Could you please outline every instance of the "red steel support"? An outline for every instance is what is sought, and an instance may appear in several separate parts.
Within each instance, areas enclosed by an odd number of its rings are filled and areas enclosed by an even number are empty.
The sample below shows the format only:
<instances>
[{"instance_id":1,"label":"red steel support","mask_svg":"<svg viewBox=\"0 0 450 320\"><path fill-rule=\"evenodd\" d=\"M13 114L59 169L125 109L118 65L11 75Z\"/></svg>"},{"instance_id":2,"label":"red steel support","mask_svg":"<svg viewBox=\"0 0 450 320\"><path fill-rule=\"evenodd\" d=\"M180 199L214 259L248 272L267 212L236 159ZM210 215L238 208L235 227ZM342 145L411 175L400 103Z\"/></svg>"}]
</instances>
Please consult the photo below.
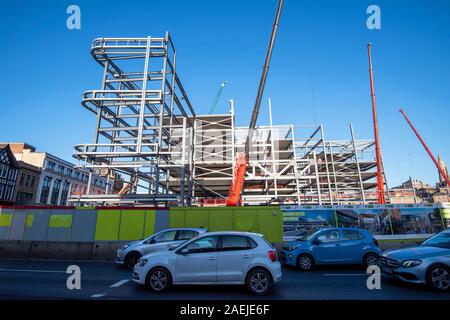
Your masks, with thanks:
<instances>
[{"instance_id":1,"label":"red steel support","mask_svg":"<svg viewBox=\"0 0 450 320\"><path fill-rule=\"evenodd\" d=\"M377 188L378 204L385 204L384 185L382 160L378 129L378 124L376 106L376 101L374 89L373 72L371 52L371 42L367 46L368 49L369 67L371 93L372 107L373 119L374 133L376 154L377 172Z\"/></svg>"},{"instance_id":2,"label":"red steel support","mask_svg":"<svg viewBox=\"0 0 450 320\"><path fill-rule=\"evenodd\" d=\"M408 123L415 134L429 155L436 166L439 172L445 180L448 188L449 186L450 188L450 180L446 173L445 172L439 164L422 138L409 119L403 109L399 109L400 112Z\"/></svg>"}]
</instances>

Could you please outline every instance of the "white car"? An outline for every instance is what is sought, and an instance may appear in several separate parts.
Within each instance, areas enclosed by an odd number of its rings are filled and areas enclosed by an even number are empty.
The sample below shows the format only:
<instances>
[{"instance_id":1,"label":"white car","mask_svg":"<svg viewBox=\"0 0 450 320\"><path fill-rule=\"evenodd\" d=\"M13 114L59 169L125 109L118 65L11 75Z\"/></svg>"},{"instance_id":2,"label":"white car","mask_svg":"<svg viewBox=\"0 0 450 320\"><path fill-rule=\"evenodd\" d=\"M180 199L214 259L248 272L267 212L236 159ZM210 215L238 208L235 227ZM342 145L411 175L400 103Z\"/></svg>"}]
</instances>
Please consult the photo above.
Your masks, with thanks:
<instances>
[{"instance_id":1,"label":"white car","mask_svg":"<svg viewBox=\"0 0 450 320\"><path fill-rule=\"evenodd\" d=\"M277 259L276 249L260 234L241 232L208 232L167 251L161 251L148 254L139 259L134 268L133 275L133 281L146 286L153 292L165 292L173 285L194 284L225 284L246 285L250 292L256 295L263 295L269 292L273 283L280 281L282 277L281 266Z\"/></svg>"}]
</instances>

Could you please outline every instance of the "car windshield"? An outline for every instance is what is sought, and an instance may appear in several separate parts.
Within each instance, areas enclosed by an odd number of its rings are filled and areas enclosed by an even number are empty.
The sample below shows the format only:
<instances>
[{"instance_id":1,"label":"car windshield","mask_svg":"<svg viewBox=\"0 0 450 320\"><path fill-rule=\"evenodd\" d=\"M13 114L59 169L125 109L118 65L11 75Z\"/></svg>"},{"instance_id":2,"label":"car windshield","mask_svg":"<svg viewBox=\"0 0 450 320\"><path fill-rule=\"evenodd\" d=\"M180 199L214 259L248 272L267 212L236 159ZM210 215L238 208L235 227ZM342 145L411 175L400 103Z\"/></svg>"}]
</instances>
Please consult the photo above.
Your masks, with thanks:
<instances>
[{"instance_id":1,"label":"car windshield","mask_svg":"<svg viewBox=\"0 0 450 320\"><path fill-rule=\"evenodd\" d=\"M422 242L421 246L429 246L450 249L450 232L443 232L445 233L440 233Z\"/></svg>"},{"instance_id":2,"label":"car windshield","mask_svg":"<svg viewBox=\"0 0 450 320\"><path fill-rule=\"evenodd\" d=\"M306 241L311 240L314 235L315 235L318 230L319 229L312 229L307 231L300 237L295 240L300 241Z\"/></svg>"}]
</instances>

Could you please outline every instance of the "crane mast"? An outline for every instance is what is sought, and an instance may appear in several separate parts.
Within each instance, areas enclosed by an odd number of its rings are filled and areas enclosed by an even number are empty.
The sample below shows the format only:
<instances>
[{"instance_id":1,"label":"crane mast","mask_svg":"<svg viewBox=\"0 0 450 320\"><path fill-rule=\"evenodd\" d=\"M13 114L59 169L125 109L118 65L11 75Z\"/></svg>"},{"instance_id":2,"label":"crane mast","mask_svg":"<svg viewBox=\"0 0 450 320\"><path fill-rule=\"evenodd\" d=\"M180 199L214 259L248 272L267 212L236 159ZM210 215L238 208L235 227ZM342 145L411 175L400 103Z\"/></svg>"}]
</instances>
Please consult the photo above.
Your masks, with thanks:
<instances>
[{"instance_id":1,"label":"crane mast","mask_svg":"<svg viewBox=\"0 0 450 320\"><path fill-rule=\"evenodd\" d=\"M269 43L269 47L267 51L256 98L253 110L243 153L237 153L232 183L231 183L226 203L227 206L236 206L240 204L240 201L244 183L244 179L249 158L250 147L257 121L262 97L264 90L269 67L273 49L279 22L283 4L283 0L279 0L274 22Z\"/></svg>"}]
</instances>

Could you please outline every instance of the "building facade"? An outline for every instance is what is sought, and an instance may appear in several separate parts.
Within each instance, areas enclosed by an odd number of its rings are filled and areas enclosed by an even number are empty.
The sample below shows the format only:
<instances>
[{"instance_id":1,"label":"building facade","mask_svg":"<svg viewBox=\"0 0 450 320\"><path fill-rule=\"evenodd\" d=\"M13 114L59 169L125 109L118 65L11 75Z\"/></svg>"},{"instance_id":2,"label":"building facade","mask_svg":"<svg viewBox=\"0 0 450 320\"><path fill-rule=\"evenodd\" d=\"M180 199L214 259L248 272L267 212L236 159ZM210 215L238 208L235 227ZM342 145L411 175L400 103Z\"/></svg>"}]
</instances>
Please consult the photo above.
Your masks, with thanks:
<instances>
[{"instance_id":1,"label":"building facade","mask_svg":"<svg viewBox=\"0 0 450 320\"><path fill-rule=\"evenodd\" d=\"M14 204L14 191L16 184L16 180L19 169L19 166L13 154L9 145L0 145L0 204Z\"/></svg>"},{"instance_id":2,"label":"building facade","mask_svg":"<svg viewBox=\"0 0 450 320\"><path fill-rule=\"evenodd\" d=\"M20 174L15 178L16 184L15 198L13 198L12 203L26 205L34 204L39 205L65 206L71 204L78 204L68 202L72 195L77 195L87 193L100 194L105 193L108 188L108 183L106 178L98 175L92 170L76 168L74 164L46 152L38 152L35 147L25 143L10 143L9 145L16 162L22 165ZM88 186L91 179L90 190L88 190Z\"/></svg>"}]
</instances>

